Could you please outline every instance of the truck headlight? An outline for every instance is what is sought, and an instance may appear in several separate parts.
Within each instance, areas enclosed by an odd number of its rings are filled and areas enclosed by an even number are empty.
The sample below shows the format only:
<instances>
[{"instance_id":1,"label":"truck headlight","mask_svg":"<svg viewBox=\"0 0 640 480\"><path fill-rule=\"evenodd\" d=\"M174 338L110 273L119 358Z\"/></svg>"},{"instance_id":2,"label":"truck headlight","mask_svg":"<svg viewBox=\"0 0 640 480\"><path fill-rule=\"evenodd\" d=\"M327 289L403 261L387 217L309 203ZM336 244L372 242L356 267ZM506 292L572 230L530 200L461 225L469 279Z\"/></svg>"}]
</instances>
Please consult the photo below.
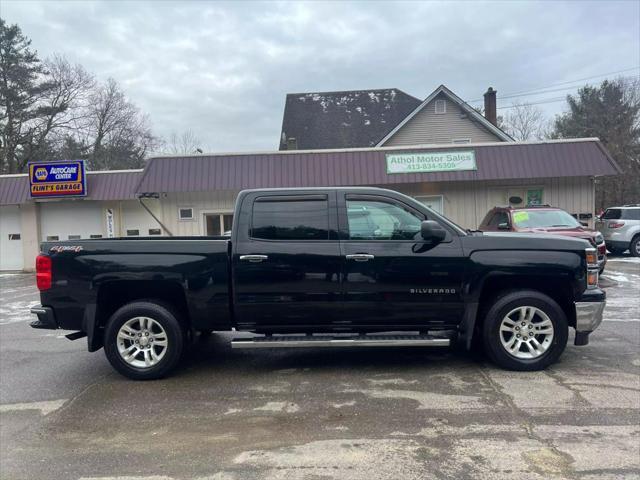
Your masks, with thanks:
<instances>
[{"instance_id":1,"label":"truck headlight","mask_svg":"<svg viewBox=\"0 0 640 480\"><path fill-rule=\"evenodd\" d=\"M587 248L585 249L587 268L587 288L593 289L598 287L598 265L597 250L593 248Z\"/></svg>"}]
</instances>

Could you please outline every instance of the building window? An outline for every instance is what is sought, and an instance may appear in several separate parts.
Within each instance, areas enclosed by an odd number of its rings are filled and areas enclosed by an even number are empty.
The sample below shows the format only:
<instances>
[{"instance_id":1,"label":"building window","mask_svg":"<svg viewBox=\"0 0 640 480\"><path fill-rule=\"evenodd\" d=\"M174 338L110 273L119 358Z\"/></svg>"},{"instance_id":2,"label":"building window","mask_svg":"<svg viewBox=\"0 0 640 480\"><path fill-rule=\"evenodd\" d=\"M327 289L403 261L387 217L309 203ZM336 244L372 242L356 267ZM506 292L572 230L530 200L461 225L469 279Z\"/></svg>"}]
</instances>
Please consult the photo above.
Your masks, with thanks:
<instances>
[{"instance_id":1,"label":"building window","mask_svg":"<svg viewBox=\"0 0 640 480\"><path fill-rule=\"evenodd\" d=\"M527 189L527 205L543 205L543 188L536 188L534 189Z\"/></svg>"},{"instance_id":2,"label":"building window","mask_svg":"<svg viewBox=\"0 0 640 480\"><path fill-rule=\"evenodd\" d=\"M91 234L90 237L90 239L98 239L103 238L103 235L99 234Z\"/></svg>"},{"instance_id":3,"label":"building window","mask_svg":"<svg viewBox=\"0 0 640 480\"><path fill-rule=\"evenodd\" d=\"M179 220L186 221L190 221L194 219L193 212L193 208L189 207L180 207L179 210Z\"/></svg>"},{"instance_id":4,"label":"building window","mask_svg":"<svg viewBox=\"0 0 640 480\"><path fill-rule=\"evenodd\" d=\"M455 144L466 144L470 143L470 139L468 138L455 138L457 139L452 139L452 143Z\"/></svg>"},{"instance_id":5,"label":"building window","mask_svg":"<svg viewBox=\"0 0 640 480\"><path fill-rule=\"evenodd\" d=\"M233 215L229 213L204 213L204 221L205 235L210 236L221 236L226 234L229 235L232 227Z\"/></svg>"},{"instance_id":6,"label":"building window","mask_svg":"<svg viewBox=\"0 0 640 480\"><path fill-rule=\"evenodd\" d=\"M77 240L81 239L81 236L79 235L68 235L68 240Z\"/></svg>"},{"instance_id":7,"label":"building window","mask_svg":"<svg viewBox=\"0 0 640 480\"><path fill-rule=\"evenodd\" d=\"M435 101L435 113L438 114L445 114L446 112L446 101L441 99Z\"/></svg>"},{"instance_id":8,"label":"building window","mask_svg":"<svg viewBox=\"0 0 640 480\"><path fill-rule=\"evenodd\" d=\"M130 229L132 230L127 230L127 236L139 236L139 230L137 229Z\"/></svg>"},{"instance_id":9,"label":"building window","mask_svg":"<svg viewBox=\"0 0 640 480\"><path fill-rule=\"evenodd\" d=\"M21 238L21 234L19 233L10 233L9 235L8 233L8 238L10 241L13 240L20 240Z\"/></svg>"},{"instance_id":10,"label":"building window","mask_svg":"<svg viewBox=\"0 0 640 480\"><path fill-rule=\"evenodd\" d=\"M157 228L153 228L155 229L149 229L148 232L149 235L161 235L161 229Z\"/></svg>"},{"instance_id":11,"label":"building window","mask_svg":"<svg viewBox=\"0 0 640 480\"><path fill-rule=\"evenodd\" d=\"M46 239L48 241L57 241L59 240L59 236L55 235L49 235L51 236L47 236Z\"/></svg>"}]
</instances>

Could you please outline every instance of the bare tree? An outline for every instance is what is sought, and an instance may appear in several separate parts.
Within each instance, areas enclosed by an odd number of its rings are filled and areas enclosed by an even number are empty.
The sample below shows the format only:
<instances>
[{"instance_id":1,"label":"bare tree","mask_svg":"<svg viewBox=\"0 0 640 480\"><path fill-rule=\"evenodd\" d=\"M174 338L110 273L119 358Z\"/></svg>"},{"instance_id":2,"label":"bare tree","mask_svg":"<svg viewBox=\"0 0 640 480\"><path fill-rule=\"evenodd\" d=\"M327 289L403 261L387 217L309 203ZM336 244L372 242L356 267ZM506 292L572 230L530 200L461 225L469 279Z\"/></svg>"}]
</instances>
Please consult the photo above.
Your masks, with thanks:
<instances>
[{"instance_id":1,"label":"bare tree","mask_svg":"<svg viewBox=\"0 0 640 480\"><path fill-rule=\"evenodd\" d=\"M85 142L91 141L92 147L92 152L90 156L90 164L92 168L99 169L142 167L147 152L157 144L157 139L152 135L147 116L142 114L138 108L125 97L124 93L114 79L110 78L105 84L99 86L94 92L91 97L89 109L89 117L85 131L86 138Z\"/></svg>"},{"instance_id":2,"label":"bare tree","mask_svg":"<svg viewBox=\"0 0 640 480\"><path fill-rule=\"evenodd\" d=\"M503 129L512 137L517 141L540 140L544 138L548 138L549 126L549 122L545 120L544 115L541 109L533 105L524 103L514 103L507 113L504 117Z\"/></svg>"},{"instance_id":3,"label":"bare tree","mask_svg":"<svg viewBox=\"0 0 640 480\"><path fill-rule=\"evenodd\" d=\"M201 141L192 130L189 129L180 134L173 132L165 143L163 150L164 153L175 155L185 154L202 153Z\"/></svg>"},{"instance_id":4,"label":"bare tree","mask_svg":"<svg viewBox=\"0 0 640 480\"><path fill-rule=\"evenodd\" d=\"M25 151L25 161L43 159L51 149L51 145L60 144L67 135L83 127L89 115L88 110L90 95L95 86L95 79L80 64L72 65L63 56L56 55L44 63L47 74L45 82L49 85L42 97L39 109L39 115L32 123L33 131L30 144Z\"/></svg>"}]
</instances>

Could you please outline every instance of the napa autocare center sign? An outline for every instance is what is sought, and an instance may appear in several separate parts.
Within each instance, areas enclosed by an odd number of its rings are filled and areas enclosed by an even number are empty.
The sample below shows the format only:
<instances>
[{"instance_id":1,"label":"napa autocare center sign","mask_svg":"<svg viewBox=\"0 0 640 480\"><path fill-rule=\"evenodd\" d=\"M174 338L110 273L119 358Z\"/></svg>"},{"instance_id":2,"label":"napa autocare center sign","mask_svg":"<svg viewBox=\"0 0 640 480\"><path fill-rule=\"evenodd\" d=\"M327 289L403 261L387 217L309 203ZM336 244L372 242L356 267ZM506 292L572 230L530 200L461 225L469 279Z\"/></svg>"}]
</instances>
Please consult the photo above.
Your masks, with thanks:
<instances>
[{"instance_id":1,"label":"napa autocare center sign","mask_svg":"<svg viewBox=\"0 0 640 480\"><path fill-rule=\"evenodd\" d=\"M477 170L474 150L463 151L412 153L402 153L386 154L386 160L387 174L408 173L422 173L452 171Z\"/></svg>"},{"instance_id":2,"label":"napa autocare center sign","mask_svg":"<svg viewBox=\"0 0 640 480\"><path fill-rule=\"evenodd\" d=\"M86 196L87 192L86 187L86 174L84 160L64 160L66 161L48 162L36 162L28 164L30 183L31 198L65 197Z\"/></svg>"}]
</instances>

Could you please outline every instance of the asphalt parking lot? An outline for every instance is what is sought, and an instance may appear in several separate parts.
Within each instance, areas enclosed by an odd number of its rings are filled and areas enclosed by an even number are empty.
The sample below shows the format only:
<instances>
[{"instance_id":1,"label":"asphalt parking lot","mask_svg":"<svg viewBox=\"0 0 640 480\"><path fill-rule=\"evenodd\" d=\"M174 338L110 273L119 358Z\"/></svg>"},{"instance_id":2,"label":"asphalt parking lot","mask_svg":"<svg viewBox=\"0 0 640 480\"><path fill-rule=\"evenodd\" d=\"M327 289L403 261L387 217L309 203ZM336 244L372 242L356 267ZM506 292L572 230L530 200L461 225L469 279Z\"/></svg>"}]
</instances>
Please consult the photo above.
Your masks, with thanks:
<instances>
[{"instance_id":1,"label":"asphalt parking lot","mask_svg":"<svg viewBox=\"0 0 640 480\"><path fill-rule=\"evenodd\" d=\"M636 479L640 477L640 260L629 257L612 258L601 281L609 296L604 322L587 347L569 346L558 364L541 373L505 373L475 355L432 349L320 349L244 351L230 350L227 333L196 341L180 369L169 379L152 382L131 382L119 376L109 366L102 352L87 353L85 341L68 342L60 332L31 330L28 307L39 300L32 275L0 274L0 479L136 479L140 480L193 479L241 480L248 479L503 479Z\"/></svg>"}]
</instances>

